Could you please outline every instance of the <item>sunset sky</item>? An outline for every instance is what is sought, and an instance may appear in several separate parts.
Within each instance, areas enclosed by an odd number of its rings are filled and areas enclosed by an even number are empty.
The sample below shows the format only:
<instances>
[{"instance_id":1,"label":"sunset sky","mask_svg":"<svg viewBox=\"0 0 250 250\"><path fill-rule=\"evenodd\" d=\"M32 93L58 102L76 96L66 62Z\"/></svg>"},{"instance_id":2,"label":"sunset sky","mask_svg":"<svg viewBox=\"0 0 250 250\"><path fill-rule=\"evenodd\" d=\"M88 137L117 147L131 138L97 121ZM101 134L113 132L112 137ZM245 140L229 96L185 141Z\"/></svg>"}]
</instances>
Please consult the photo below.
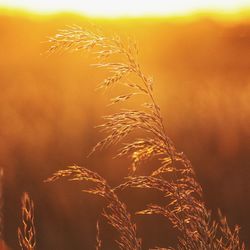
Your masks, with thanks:
<instances>
[{"instance_id":1,"label":"sunset sky","mask_svg":"<svg viewBox=\"0 0 250 250\"><path fill-rule=\"evenodd\" d=\"M138 0L127 0L125 1L109 0L102 1L98 0L45 0L41 1L35 0L0 0L0 7L14 8L42 13L64 11L71 11L83 14L89 16L111 17L128 16L154 16L177 15L202 11L207 11L227 13L232 13L240 11L244 9L250 9L250 0L212 0L208 1L204 0L177 0L173 1L167 0L156 0L152 1Z\"/></svg>"}]
</instances>

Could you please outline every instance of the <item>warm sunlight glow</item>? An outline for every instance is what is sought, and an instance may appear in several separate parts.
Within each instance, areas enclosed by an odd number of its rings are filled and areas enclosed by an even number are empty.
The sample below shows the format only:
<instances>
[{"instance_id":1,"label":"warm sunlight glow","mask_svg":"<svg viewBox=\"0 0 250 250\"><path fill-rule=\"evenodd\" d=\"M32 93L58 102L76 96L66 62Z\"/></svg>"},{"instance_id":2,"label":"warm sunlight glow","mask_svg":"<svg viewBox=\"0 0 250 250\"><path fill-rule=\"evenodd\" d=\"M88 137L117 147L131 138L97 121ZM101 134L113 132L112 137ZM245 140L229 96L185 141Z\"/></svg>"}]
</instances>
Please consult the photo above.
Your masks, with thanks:
<instances>
[{"instance_id":1,"label":"warm sunlight glow","mask_svg":"<svg viewBox=\"0 0 250 250\"><path fill-rule=\"evenodd\" d=\"M129 16L154 16L177 15L185 14L200 11L208 11L224 13L233 13L250 7L250 0L173 0L121 0L51 0L0 0L0 7L15 8L42 13L64 11L81 13L90 16L110 17Z\"/></svg>"}]
</instances>

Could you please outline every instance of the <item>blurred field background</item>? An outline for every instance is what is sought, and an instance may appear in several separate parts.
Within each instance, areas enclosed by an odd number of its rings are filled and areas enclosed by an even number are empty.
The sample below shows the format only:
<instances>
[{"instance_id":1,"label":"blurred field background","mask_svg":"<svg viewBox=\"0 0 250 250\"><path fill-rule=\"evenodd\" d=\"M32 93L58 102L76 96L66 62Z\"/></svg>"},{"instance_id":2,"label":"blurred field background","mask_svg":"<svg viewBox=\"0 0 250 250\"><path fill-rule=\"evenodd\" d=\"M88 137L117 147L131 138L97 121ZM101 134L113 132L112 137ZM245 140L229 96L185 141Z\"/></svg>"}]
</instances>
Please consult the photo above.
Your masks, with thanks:
<instances>
[{"instance_id":1,"label":"blurred field background","mask_svg":"<svg viewBox=\"0 0 250 250\"><path fill-rule=\"evenodd\" d=\"M114 20L90 19L66 14L43 17L2 11L0 15L0 80L1 84L0 99L0 165L5 169L4 192L5 240L11 249L18 249L17 228L20 222L20 197L23 191L29 192L35 203L38 249L55 250L63 250L94 249L96 220L104 205L101 199L80 192L81 185L63 182L48 184L41 182L54 171L73 164L83 165L97 171L113 185L118 184L127 173L128 159L111 159L117 148L114 147L86 158L93 145L104 136L93 127L101 122L101 116L119 108L119 106L106 107L108 98L113 96L110 91L105 95L94 91L95 86L103 79L105 73L89 66L93 61L91 56L84 54L47 55L48 44L43 42L66 25L76 24L82 26L93 24L99 26L109 34L118 33L124 37L131 36L137 40L140 48L140 60L147 73L155 78L155 94L162 109L168 132L180 151L184 151L192 162L202 185L208 206L215 212L219 206L226 215L231 225L238 224L242 226L241 237L250 246L250 129L250 17L235 21L214 19L209 17L169 19L130 19ZM133 218L138 224L139 235L144 239L143 249L155 246L166 246L174 243L174 233L170 230L166 220L160 217L143 217L137 216ZM159 193L131 190L121 194L121 200L128 202L128 208L132 212L145 207L146 202L154 202L160 197ZM104 224L102 236L105 242L105 249L115 249L112 241L114 233ZM136 102L132 101L131 106L137 106Z\"/></svg>"}]
</instances>

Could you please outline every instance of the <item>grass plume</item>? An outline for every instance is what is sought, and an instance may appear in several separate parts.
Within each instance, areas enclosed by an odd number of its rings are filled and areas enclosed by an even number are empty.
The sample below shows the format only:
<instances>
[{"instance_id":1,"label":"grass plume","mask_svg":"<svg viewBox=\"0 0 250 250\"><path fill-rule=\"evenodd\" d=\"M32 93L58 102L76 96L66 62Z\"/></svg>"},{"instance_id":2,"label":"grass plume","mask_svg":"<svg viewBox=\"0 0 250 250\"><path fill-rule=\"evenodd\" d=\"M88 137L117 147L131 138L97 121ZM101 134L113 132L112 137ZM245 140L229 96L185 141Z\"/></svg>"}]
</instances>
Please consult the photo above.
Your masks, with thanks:
<instances>
[{"instance_id":1,"label":"grass plume","mask_svg":"<svg viewBox=\"0 0 250 250\"><path fill-rule=\"evenodd\" d=\"M88 181L94 183L94 188L84 189L82 191L103 197L107 201L108 205L103 212L103 216L107 219L108 223L116 229L120 236L119 240L117 240L118 245L121 250L141 250L141 241L137 238L136 231L136 227L131 220L131 216L127 211L126 207L124 203L120 202L117 196L111 187L107 184L106 180L96 173L86 168L77 166L71 166L64 170L59 170L46 180L48 182L53 182L57 180L62 178L66 178L70 181ZM96 248L99 249L100 242L99 235L99 224L97 224L97 242L98 244Z\"/></svg>"},{"instance_id":2,"label":"grass plume","mask_svg":"<svg viewBox=\"0 0 250 250\"><path fill-rule=\"evenodd\" d=\"M23 225L18 228L18 236L19 244L22 250L34 250L36 245L36 232L34 224L34 204L32 200L30 199L29 194L25 192L22 196L21 201L21 212L22 224Z\"/></svg>"},{"instance_id":3,"label":"grass plume","mask_svg":"<svg viewBox=\"0 0 250 250\"><path fill-rule=\"evenodd\" d=\"M190 161L184 153L177 150L166 130L160 108L155 99L153 89L154 82L152 77L144 73L138 59L138 48L136 43L129 40L124 42L117 36L108 37L99 32L88 31L76 25L60 31L57 35L50 39L51 45L50 52L73 51L92 51L97 61L94 66L110 72L110 76L105 79L98 85L98 89L106 89L119 84L126 86L127 92L122 95L116 96L111 99L111 104L127 102L132 97L141 94L146 98L139 109L122 109L118 112L104 117L104 123L98 127L108 135L94 146L91 154L99 150L118 143L135 130L139 130L145 132L145 138L137 138L123 145L116 156L129 156L132 164L130 175L125 182L113 190L129 188L158 189L166 198L166 206L151 204L144 210L137 213L146 215L151 214L160 214L169 220L173 227L180 232L176 249L202 250L201 249L218 250L245 250L244 244L239 241L239 226L232 230L228 226L226 219L219 213L220 221L213 221L210 210L206 207L201 186L197 180L194 169ZM114 192L97 178L97 190L87 191L110 198L110 210L113 216L106 215L107 219L115 228L119 229L118 223L124 223L125 231L129 228L133 229L132 223L128 228L124 204L119 203L118 199ZM150 176L137 176L137 168L150 158L155 158L160 162L160 166L154 170ZM134 238L133 245L137 246L134 232L129 236L124 233L121 237L126 237L129 242ZM116 204L120 205L122 218L118 217ZM175 248L155 248L159 249L173 249ZM58 174L52 178L58 178Z\"/></svg>"}]
</instances>

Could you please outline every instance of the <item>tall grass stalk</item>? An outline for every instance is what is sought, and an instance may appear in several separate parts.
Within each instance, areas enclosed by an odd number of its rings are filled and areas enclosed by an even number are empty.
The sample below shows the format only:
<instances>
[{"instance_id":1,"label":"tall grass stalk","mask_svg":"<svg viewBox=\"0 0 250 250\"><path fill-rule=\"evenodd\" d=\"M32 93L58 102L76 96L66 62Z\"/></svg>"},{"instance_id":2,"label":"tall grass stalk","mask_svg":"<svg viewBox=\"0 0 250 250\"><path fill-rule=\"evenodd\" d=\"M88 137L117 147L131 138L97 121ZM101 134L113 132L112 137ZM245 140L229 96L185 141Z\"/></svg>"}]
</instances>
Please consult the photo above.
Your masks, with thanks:
<instances>
[{"instance_id":1,"label":"tall grass stalk","mask_svg":"<svg viewBox=\"0 0 250 250\"><path fill-rule=\"evenodd\" d=\"M22 224L18 229L18 236L19 244L22 250L35 250L36 244L36 232L34 222L34 204L32 200L30 199L29 194L25 192L22 196L21 201L21 212Z\"/></svg>"},{"instance_id":2,"label":"tall grass stalk","mask_svg":"<svg viewBox=\"0 0 250 250\"><path fill-rule=\"evenodd\" d=\"M143 210L136 213L140 215L147 215L156 214L164 216L179 233L178 246L158 249L178 249L241 250L245 249L244 243L239 241L239 227L237 226L233 229L229 228L226 220L219 211L219 221L212 220L210 209L206 207L201 186L197 180L194 169L189 159L183 152L179 152L168 135L159 106L154 95L154 83L153 78L144 73L138 59L138 47L136 43L130 40L124 41L117 36L108 37L97 31L86 30L74 25L62 30L56 35L50 39L51 46L49 51L50 53L66 51L87 51L92 52L97 60L95 66L110 72L110 76L105 79L98 85L98 89L107 89L113 86L123 85L127 88L127 92L121 95L113 97L110 101L110 105L125 102L139 95L145 96L145 102L135 109L122 109L118 112L104 117L104 123L99 126L101 130L107 133L106 137L95 145L90 155L97 151L118 143L135 130L140 130L144 132L144 138L137 138L124 144L116 155L117 157L130 156L132 167L125 182L112 190L103 179L90 177L90 179L96 181L97 189L90 192L107 198L111 202L108 208L113 215L105 214L108 220L121 234L120 249L140 249L140 241L136 239L135 228L130 221L130 217L125 210L125 205L119 202L115 192L128 188L155 189L161 191L166 198L166 205L150 204ZM161 164L149 176L138 176L138 167L143 167L144 162L153 158L157 159ZM69 170L72 175L76 171L72 168L58 172L51 178L53 180L65 175ZM87 179L79 174L73 180ZM90 173L86 168L84 172ZM130 235L127 230L132 230ZM77 171L81 171L78 167Z\"/></svg>"}]
</instances>

